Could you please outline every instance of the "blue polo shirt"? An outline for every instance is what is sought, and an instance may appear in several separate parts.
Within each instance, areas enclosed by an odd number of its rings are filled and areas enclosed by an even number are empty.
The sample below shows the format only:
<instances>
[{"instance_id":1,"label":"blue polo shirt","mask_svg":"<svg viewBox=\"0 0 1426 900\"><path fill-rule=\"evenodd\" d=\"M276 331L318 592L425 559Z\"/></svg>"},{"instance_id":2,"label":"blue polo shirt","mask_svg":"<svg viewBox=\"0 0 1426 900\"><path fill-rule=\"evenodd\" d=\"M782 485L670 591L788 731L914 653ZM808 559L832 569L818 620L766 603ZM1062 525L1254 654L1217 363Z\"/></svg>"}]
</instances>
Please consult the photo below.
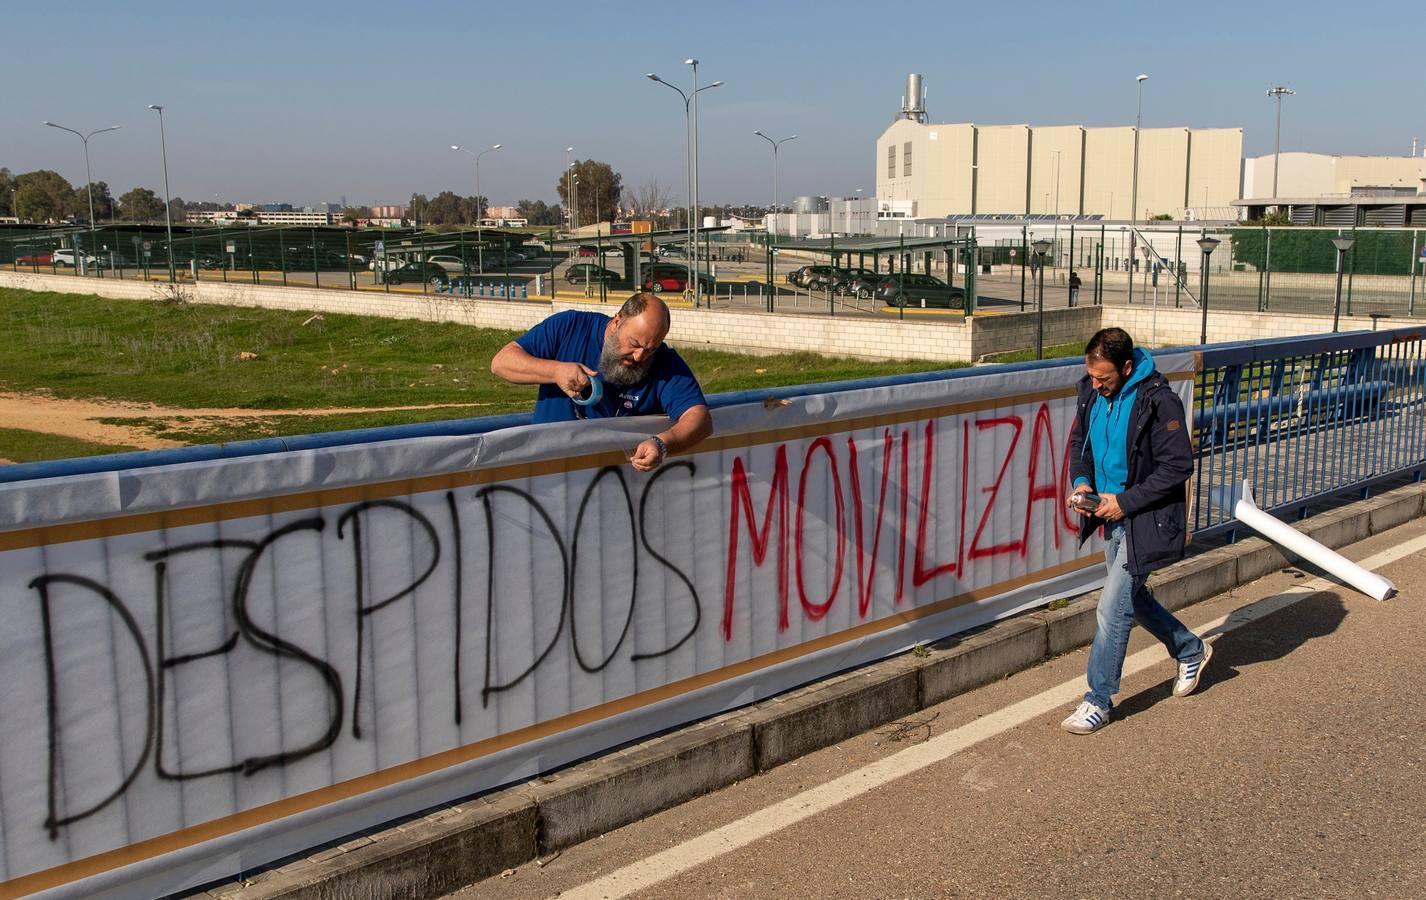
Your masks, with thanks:
<instances>
[{"instance_id":1,"label":"blue polo shirt","mask_svg":"<svg viewBox=\"0 0 1426 900\"><path fill-rule=\"evenodd\" d=\"M540 384L533 416L534 423L568 421L583 417L592 418L662 414L676 420L692 407L706 404L706 400L692 372L676 351L664 344L655 353L654 362L645 381L635 386L621 388L605 383L602 402L588 407L577 407L562 390L552 384ZM532 328L515 342L528 353L540 359L580 363L597 372L609 318L603 314L570 310L553 315Z\"/></svg>"}]
</instances>

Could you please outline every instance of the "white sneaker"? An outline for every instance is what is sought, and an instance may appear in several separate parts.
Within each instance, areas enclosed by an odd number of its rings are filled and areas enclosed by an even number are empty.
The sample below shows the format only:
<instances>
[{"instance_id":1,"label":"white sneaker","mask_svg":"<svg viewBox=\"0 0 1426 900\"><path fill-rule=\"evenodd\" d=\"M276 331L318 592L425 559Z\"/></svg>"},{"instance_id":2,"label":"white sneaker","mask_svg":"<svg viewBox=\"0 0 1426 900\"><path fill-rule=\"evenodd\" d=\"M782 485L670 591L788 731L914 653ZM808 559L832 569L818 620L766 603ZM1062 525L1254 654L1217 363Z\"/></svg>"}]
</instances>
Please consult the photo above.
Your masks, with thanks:
<instances>
[{"instance_id":1,"label":"white sneaker","mask_svg":"<svg viewBox=\"0 0 1426 900\"><path fill-rule=\"evenodd\" d=\"M1063 729L1074 734L1085 735L1093 733L1107 724L1110 718L1110 711L1097 706L1089 701L1083 701L1070 716L1060 724Z\"/></svg>"},{"instance_id":2,"label":"white sneaker","mask_svg":"<svg viewBox=\"0 0 1426 900\"><path fill-rule=\"evenodd\" d=\"M1173 696L1178 697L1186 696L1195 690L1212 655L1212 646L1205 641L1203 643L1204 651L1201 660L1189 663L1179 663L1178 672L1173 688Z\"/></svg>"}]
</instances>

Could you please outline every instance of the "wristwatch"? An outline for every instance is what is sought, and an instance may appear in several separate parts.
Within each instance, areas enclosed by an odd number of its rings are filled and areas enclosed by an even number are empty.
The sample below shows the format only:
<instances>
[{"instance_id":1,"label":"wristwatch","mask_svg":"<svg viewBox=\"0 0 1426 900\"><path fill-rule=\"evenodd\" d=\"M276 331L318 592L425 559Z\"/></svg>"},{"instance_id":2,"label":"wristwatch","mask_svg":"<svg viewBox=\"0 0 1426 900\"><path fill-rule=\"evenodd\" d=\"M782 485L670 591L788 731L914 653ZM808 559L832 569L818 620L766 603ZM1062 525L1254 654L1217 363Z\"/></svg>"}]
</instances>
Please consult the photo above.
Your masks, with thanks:
<instances>
[{"instance_id":1,"label":"wristwatch","mask_svg":"<svg viewBox=\"0 0 1426 900\"><path fill-rule=\"evenodd\" d=\"M666 458L668 455L668 448L666 444L659 436L655 435L651 439L656 445L659 451L661 460Z\"/></svg>"}]
</instances>

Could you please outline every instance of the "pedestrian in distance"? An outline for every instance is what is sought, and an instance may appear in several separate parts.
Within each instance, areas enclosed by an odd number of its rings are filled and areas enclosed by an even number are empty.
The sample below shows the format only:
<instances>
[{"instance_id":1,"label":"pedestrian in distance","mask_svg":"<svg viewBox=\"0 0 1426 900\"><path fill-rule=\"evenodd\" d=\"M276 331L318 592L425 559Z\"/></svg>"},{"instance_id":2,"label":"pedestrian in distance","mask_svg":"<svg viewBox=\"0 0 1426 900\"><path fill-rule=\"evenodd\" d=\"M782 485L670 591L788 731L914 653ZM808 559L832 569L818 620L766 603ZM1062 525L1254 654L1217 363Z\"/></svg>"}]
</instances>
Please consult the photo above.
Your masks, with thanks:
<instances>
[{"instance_id":1,"label":"pedestrian in distance","mask_svg":"<svg viewBox=\"0 0 1426 900\"><path fill-rule=\"evenodd\" d=\"M1061 727L1074 734L1091 734L1110 722L1113 696L1118 692L1131 627L1136 621L1164 644L1178 664L1172 695L1183 698L1195 690L1212 653L1211 648L1154 599L1146 581L1151 571L1181 559L1185 547L1187 482L1193 471L1192 450L1182 402L1146 351L1135 347L1129 333L1113 327L1097 331L1085 347L1085 374L1077 384L1077 411L1070 438L1070 463L1073 488L1067 503L1082 514L1080 546L1101 528L1106 540L1107 575L1097 608L1097 626L1089 656L1086 695Z\"/></svg>"},{"instance_id":2,"label":"pedestrian in distance","mask_svg":"<svg viewBox=\"0 0 1426 900\"><path fill-rule=\"evenodd\" d=\"M641 292L632 295L612 318L599 313L568 310L549 317L497 352L491 361L491 373L510 383L540 385L533 418L535 423L664 414L673 421L670 426L638 444L629 457L635 470L653 472L669 455L693 448L712 433L713 425L705 397L693 373L676 351L663 342L671 326L668 305L651 293Z\"/></svg>"},{"instance_id":3,"label":"pedestrian in distance","mask_svg":"<svg viewBox=\"0 0 1426 900\"><path fill-rule=\"evenodd\" d=\"M1073 307L1077 304L1077 300L1082 282L1076 271L1072 270L1069 276L1068 284L1069 294L1069 306Z\"/></svg>"}]
</instances>

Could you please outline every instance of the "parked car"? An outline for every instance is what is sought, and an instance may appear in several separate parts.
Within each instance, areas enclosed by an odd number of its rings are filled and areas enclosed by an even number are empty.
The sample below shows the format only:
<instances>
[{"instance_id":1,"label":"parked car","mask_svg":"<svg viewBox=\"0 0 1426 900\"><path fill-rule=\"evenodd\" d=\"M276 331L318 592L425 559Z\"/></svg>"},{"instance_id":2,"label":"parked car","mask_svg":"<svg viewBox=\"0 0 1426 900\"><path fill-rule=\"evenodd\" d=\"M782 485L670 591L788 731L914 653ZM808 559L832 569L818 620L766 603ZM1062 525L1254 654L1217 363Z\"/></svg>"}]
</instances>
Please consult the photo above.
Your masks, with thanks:
<instances>
[{"instance_id":1,"label":"parked car","mask_svg":"<svg viewBox=\"0 0 1426 900\"><path fill-rule=\"evenodd\" d=\"M470 252L465 260L456 255L438 254L428 256L426 262L438 266L448 274L458 274L468 271L472 271L478 268L477 262L478 256Z\"/></svg>"},{"instance_id":2,"label":"parked car","mask_svg":"<svg viewBox=\"0 0 1426 900\"><path fill-rule=\"evenodd\" d=\"M570 266L566 273L566 280L572 284L582 284L603 282L607 283L616 282L622 280L622 275L613 270L589 263L577 263Z\"/></svg>"},{"instance_id":3,"label":"parked car","mask_svg":"<svg viewBox=\"0 0 1426 900\"><path fill-rule=\"evenodd\" d=\"M643 289L656 293L667 291L683 292L689 288L689 269L686 265L663 263L655 263L642 271ZM699 272L697 278L702 291L709 293L714 291L716 284L708 274Z\"/></svg>"},{"instance_id":4,"label":"parked car","mask_svg":"<svg viewBox=\"0 0 1426 900\"><path fill-rule=\"evenodd\" d=\"M15 261L16 265L35 266L48 266L52 265L52 254L48 252L43 252L39 253L33 253L17 257Z\"/></svg>"},{"instance_id":5,"label":"parked car","mask_svg":"<svg viewBox=\"0 0 1426 900\"><path fill-rule=\"evenodd\" d=\"M622 258L624 255L623 249L618 245L605 245L601 247L597 245L579 245L575 255L579 257L595 257L602 256L606 258Z\"/></svg>"},{"instance_id":6,"label":"parked car","mask_svg":"<svg viewBox=\"0 0 1426 900\"><path fill-rule=\"evenodd\" d=\"M818 291L827 290L829 283L834 293L840 294L844 293L847 284L863 277L877 277L877 273L869 269L859 268L835 268L824 274L813 274L806 278L806 286L809 290Z\"/></svg>"},{"instance_id":7,"label":"parked car","mask_svg":"<svg viewBox=\"0 0 1426 900\"><path fill-rule=\"evenodd\" d=\"M787 274L788 283L804 288L809 288L813 279L831 275L835 270L831 265L808 265L797 268Z\"/></svg>"},{"instance_id":8,"label":"parked car","mask_svg":"<svg viewBox=\"0 0 1426 900\"><path fill-rule=\"evenodd\" d=\"M677 244L671 243L658 246L658 255L661 257L687 257L687 248L685 244Z\"/></svg>"},{"instance_id":9,"label":"parked car","mask_svg":"<svg viewBox=\"0 0 1426 900\"><path fill-rule=\"evenodd\" d=\"M63 267L74 267L79 265L81 261L89 268L100 267L104 264L101 260L87 253L73 249L59 249L52 252L51 259L53 265Z\"/></svg>"},{"instance_id":10,"label":"parked car","mask_svg":"<svg viewBox=\"0 0 1426 900\"><path fill-rule=\"evenodd\" d=\"M892 306L899 307L919 306L964 309L965 292L963 288L950 286L937 277L924 274L907 273L900 275L885 275L873 295Z\"/></svg>"},{"instance_id":11,"label":"parked car","mask_svg":"<svg viewBox=\"0 0 1426 900\"><path fill-rule=\"evenodd\" d=\"M409 262L386 273L383 279L384 284L424 283L430 286L446 286L449 282L449 276L443 267L429 262Z\"/></svg>"}]
</instances>

